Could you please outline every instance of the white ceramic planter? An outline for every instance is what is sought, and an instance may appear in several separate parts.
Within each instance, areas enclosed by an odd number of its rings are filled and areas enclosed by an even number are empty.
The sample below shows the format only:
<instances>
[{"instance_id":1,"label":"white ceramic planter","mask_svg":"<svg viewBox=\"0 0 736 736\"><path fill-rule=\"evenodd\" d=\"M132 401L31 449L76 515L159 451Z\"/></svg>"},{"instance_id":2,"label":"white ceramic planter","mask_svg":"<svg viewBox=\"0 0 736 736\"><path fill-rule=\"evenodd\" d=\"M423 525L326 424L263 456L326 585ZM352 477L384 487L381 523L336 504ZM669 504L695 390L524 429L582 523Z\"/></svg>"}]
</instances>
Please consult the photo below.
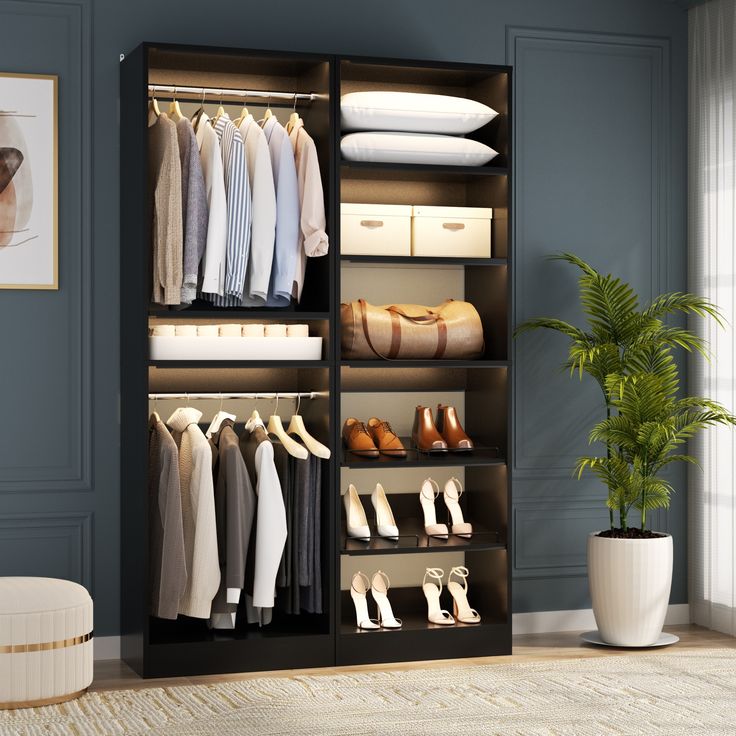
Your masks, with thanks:
<instances>
[{"instance_id":1,"label":"white ceramic planter","mask_svg":"<svg viewBox=\"0 0 736 736\"><path fill-rule=\"evenodd\" d=\"M601 537L592 532L588 538L587 551L589 583L594 613L601 638L609 644L628 647L644 647L653 645L661 633L668 607L672 576L673 549L672 537L668 535L654 539L620 539Z\"/></svg>"}]
</instances>

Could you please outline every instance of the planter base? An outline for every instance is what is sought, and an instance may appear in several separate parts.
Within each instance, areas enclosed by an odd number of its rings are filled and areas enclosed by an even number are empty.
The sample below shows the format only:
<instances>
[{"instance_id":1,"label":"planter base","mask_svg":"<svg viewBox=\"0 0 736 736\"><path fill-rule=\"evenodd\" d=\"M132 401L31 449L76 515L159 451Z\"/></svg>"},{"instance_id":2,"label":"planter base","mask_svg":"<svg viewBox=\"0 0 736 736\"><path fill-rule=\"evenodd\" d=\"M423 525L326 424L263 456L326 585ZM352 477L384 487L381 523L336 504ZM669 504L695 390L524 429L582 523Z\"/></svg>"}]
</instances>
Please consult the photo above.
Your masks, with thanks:
<instances>
[{"instance_id":1,"label":"planter base","mask_svg":"<svg viewBox=\"0 0 736 736\"><path fill-rule=\"evenodd\" d=\"M592 644L624 649L633 648L649 648L666 646L671 645L679 641L679 637L669 633L662 632L656 642L644 647L626 647L619 645L610 644L602 639L598 631L594 630L581 634L580 637L585 642Z\"/></svg>"}]
</instances>

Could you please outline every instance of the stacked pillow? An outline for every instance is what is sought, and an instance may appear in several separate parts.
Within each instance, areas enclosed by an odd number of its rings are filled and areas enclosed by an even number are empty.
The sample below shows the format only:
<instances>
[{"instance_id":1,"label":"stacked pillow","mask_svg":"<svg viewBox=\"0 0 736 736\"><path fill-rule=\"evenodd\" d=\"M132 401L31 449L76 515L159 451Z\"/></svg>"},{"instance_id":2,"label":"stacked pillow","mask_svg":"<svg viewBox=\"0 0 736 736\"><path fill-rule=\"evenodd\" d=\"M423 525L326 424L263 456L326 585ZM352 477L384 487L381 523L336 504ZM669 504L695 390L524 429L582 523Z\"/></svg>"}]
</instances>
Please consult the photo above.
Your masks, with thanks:
<instances>
[{"instance_id":1,"label":"stacked pillow","mask_svg":"<svg viewBox=\"0 0 736 736\"><path fill-rule=\"evenodd\" d=\"M462 136L484 126L498 114L495 110L477 101L452 96L388 91L367 91L346 94L341 99L342 130L351 131L341 139L342 156L347 160L394 163L482 166L499 154L493 148Z\"/></svg>"}]
</instances>

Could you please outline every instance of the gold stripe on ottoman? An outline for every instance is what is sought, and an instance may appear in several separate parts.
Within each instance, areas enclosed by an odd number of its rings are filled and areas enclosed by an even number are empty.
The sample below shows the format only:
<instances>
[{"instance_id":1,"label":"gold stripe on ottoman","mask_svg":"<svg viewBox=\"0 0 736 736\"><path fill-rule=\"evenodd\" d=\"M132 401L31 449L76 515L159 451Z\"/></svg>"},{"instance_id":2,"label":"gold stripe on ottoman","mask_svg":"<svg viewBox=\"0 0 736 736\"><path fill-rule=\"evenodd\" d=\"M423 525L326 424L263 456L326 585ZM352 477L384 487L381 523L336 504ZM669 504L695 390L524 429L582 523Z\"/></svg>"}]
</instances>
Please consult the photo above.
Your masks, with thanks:
<instances>
[{"instance_id":1,"label":"gold stripe on ottoman","mask_svg":"<svg viewBox=\"0 0 736 736\"><path fill-rule=\"evenodd\" d=\"M74 582L48 578L0 577L0 709L29 707L62 702L79 696L91 684L93 673L93 603L86 589Z\"/></svg>"}]
</instances>

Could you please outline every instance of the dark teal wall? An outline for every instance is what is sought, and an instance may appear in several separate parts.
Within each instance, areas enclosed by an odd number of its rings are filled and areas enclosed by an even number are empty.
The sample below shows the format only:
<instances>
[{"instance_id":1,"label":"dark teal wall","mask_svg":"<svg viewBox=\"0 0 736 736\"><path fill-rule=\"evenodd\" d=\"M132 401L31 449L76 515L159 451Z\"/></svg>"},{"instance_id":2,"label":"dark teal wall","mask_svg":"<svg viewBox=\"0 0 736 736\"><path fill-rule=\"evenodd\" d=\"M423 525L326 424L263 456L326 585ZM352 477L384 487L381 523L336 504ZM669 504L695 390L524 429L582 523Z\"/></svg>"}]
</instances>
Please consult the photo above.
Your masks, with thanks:
<instances>
[{"instance_id":1,"label":"dark teal wall","mask_svg":"<svg viewBox=\"0 0 736 736\"><path fill-rule=\"evenodd\" d=\"M516 318L552 312L575 317L573 274L543 261L543 254L565 247L630 279L645 293L685 284L685 228L686 14L677 4L663 0L457 0L347 2L343 0L256 2L129 0L0 0L0 71L60 74L60 290L56 292L0 292L0 573L69 576L92 588L96 604L96 633L118 632L119 506L127 491L119 487L118 383L119 377L118 195L118 58L144 40L508 64L516 66ZM604 522L599 491L592 482L577 484L570 477L571 460L584 446L585 428L597 416L594 392L557 374L565 346L551 337L517 344L515 400L515 611L588 607L584 567L584 534ZM677 476L678 495L661 525L674 533L677 553L672 602L686 601L685 487Z\"/></svg>"}]
</instances>

